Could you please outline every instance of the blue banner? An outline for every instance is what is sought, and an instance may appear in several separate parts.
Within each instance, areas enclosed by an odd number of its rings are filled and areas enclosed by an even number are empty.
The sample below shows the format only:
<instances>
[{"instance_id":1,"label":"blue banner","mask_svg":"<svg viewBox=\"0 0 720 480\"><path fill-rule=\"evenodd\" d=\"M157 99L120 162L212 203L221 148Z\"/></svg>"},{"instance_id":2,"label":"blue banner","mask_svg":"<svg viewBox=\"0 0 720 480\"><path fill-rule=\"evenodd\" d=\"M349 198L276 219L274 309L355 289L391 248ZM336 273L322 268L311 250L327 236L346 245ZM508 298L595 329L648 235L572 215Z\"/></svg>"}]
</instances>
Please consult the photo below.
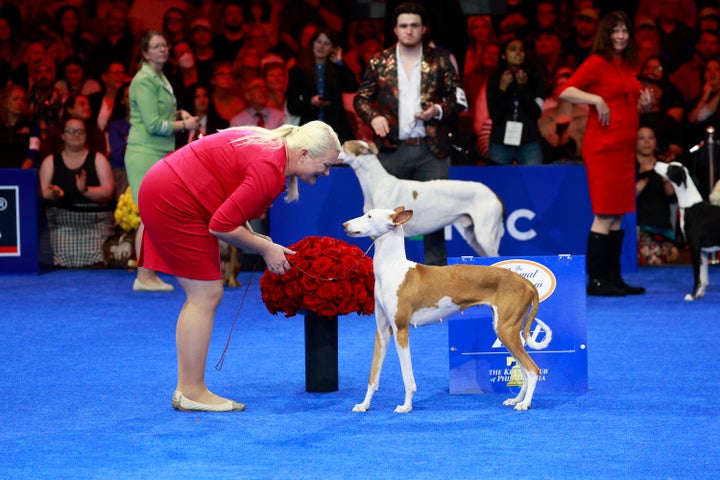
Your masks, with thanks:
<instances>
[{"instance_id":1,"label":"blue banner","mask_svg":"<svg viewBox=\"0 0 720 480\"><path fill-rule=\"evenodd\" d=\"M564 254L585 255L588 234L593 217L590 205L585 167L581 165L535 166L451 167L450 172L451 179L482 182L494 191L504 203L506 212L506 232L500 244L500 256L528 256ZM341 223L362 214L363 198L359 183L352 169L348 167L336 167L328 178L320 178L316 185L310 186L300 182L300 202L288 204L281 198L276 201L269 212L270 234L276 242L289 245L309 235L324 235L346 240L365 250L372 242L366 238L347 238ZM625 215L624 228L626 232L622 260L623 271L629 272L637 270L635 214ZM476 254L453 227L446 227L448 257L471 256ZM423 263L423 246L421 241L407 240L406 245L408 259ZM399 205L387 205L383 208L394 208Z\"/></svg>"},{"instance_id":2,"label":"blue banner","mask_svg":"<svg viewBox=\"0 0 720 480\"><path fill-rule=\"evenodd\" d=\"M552 330L552 340L544 350L526 349L541 370L535 393L585 393L588 389L586 317L586 302L584 280L584 256L561 255L537 257L465 257L447 259L452 264L461 263L506 268L523 276L534 283L540 295L540 304L537 317ZM522 375L512 356L497 338L492 325L492 312L486 305L469 308L448 320L450 384L450 393L460 394L477 393L508 393L517 394L522 384ZM531 334L537 341L542 341L547 333L536 323L532 323Z\"/></svg>"}]
</instances>

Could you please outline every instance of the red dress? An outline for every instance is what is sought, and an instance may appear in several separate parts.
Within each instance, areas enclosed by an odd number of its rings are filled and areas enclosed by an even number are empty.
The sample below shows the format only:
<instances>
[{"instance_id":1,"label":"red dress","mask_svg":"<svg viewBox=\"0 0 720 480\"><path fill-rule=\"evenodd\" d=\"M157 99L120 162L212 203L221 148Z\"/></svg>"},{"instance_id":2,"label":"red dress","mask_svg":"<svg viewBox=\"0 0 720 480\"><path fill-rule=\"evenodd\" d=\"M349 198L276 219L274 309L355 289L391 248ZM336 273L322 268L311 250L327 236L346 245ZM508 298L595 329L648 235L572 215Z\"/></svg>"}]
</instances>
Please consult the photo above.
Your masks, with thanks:
<instances>
[{"instance_id":1,"label":"red dress","mask_svg":"<svg viewBox=\"0 0 720 480\"><path fill-rule=\"evenodd\" d=\"M238 145L232 142L245 134L242 130L231 129L207 136L171 153L152 167L143 179L139 191L139 212L145 228L139 264L150 269L178 276L200 280L221 280L218 240L209 230L229 232L264 213L285 188L286 152L284 146L270 148L252 144Z\"/></svg>"},{"instance_id":2,"label":"red dress","mask_svg":"<svg viewBox=\"0 0 720 480\"><path fill-rule=\"evenodd\" d=\"M635 152L639 119L637 104L642 86L635 76L635 72L618 60L611 62L594 53L576 70L563 86L565 88L572 86L589 93L596 94L602 97L610 108L610 120L607 128L600 125L596 108L591 106L582 145L582 154L586 167L593 214L618 215L635 211Z\"/></svg>"}]
</instances>

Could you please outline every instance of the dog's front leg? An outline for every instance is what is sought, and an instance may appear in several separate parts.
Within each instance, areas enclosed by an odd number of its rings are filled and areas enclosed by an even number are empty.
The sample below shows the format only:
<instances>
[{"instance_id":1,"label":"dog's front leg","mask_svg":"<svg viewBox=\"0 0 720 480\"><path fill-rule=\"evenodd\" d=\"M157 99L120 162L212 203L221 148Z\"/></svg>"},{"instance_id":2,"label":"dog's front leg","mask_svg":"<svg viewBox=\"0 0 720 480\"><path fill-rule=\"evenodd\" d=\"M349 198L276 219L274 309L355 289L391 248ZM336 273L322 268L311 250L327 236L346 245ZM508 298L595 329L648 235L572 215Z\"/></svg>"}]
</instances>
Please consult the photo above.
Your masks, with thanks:
<instances>
[{"instance_id":1,"label":"dog's front leg","mask_svg":"<svg viewBox=\"0 0 720 480\"><path fill-rule=\"evenodd\" d=\"M353 412L365 412L369 409L373 395L379 389L379 381L389 341L392 331L383 314L379 308L376 311L377 326L375 338L373 358L368 386L365 397L362 403L354 405Z\"/></svg>"},{"instance_id":2,"label":"dog's front leg","mask_svg":"<svg viewBox=\"0 0 720 480\"><path fill-rule=\"evenodd\" d=\"M403 404L396 407L394 413L408 413L412 411L412 399L416 389L416 385L412 369L411 358L409 344L409 331L407 327L396 332L395 343L400 363L405 391L405 399Z\"/></svg>"},{"instance_id":3,"label":"dog's front leg","mask_svg":"<svg viewBox=\"0 0 720 480\"><path fill-rule=\"evenodd\" d=\"M708 254L699 248L698 248L696 252L694 246L691 252L693 267L693 275L694 281L692 294L688 294L684 297L686 301L692 301L696 299L704 297L706 289L709 283L708 268L709 259L708 258Z\"/></svg>"}]
</instances>

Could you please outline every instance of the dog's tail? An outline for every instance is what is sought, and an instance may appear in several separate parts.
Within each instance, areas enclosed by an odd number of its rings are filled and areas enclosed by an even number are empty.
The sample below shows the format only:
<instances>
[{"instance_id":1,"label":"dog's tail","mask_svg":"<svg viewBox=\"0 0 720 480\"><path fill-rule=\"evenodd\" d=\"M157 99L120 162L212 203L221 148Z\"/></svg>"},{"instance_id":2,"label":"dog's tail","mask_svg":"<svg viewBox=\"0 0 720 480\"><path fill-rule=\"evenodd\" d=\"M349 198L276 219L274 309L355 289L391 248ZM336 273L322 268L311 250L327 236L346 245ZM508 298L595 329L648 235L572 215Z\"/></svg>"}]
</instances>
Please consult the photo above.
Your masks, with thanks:
<instances>
[{"instance_id":1,"label":"dog's tail","mask_svg":"<svg viewBox=\"0 0 720 480\"><path fill-rule=\"evenodd\" d=\"M536 317L539 306L539 296L537 290L534 288L534 299L524 326L523 335L526 345L535 350L543 349L547 347L552 339L552 331L549 326ZM545 333L543 340L539 342L534 339L530 334L530 331L534 320Z\"/></svg>"}]
</instances>

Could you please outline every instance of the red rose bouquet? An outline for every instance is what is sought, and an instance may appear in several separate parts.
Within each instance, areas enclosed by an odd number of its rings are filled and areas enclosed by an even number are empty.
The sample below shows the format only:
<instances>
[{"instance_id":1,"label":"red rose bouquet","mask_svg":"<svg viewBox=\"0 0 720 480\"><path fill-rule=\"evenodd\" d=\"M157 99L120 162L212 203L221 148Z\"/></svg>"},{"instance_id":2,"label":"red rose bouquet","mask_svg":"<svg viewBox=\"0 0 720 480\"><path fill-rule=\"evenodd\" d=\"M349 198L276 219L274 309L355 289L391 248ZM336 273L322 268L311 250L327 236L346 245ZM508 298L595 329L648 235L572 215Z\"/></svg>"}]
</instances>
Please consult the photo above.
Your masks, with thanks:
<instances>
[{"instance_id":1,"label":"red rose bouquet","mask_svg":"<svg viewBox=\"0 0 720 480\"><path fill-rule=\"evenodd\" d=\"M292 268L283 275L277 275L266 270L260 281L261 294L268 311L273 314L284 312L286 317L290 317L301 311L309 311L323 317L331 317L355 312L369 316L374 310L374 276L372 260L358 247L330 237L309 236L290 246L297 254L287 256Z\"/></svg>"}]
</instances>

